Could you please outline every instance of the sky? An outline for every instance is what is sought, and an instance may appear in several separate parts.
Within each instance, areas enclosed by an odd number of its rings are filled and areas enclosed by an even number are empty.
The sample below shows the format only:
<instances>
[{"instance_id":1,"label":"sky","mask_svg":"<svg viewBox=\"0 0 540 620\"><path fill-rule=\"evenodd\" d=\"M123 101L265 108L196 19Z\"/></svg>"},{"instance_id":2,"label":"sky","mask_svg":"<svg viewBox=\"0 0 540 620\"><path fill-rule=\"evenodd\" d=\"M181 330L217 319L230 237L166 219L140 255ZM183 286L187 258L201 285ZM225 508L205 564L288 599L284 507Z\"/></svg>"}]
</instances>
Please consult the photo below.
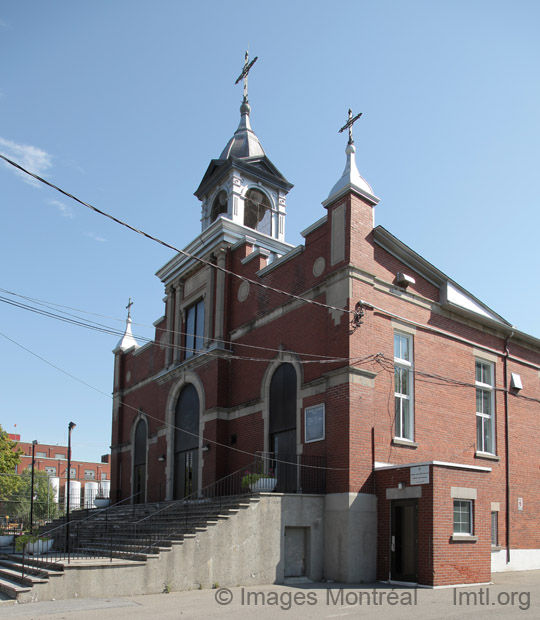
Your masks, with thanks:
<instances>
[{"instance_id":1,"label":"sky","mask_svg":"<svg viewBox=\"0 0 540 620\"><path fill-rule=\"evenodd\" d=\"M536 0L368 1L275 0L271 2L98 0L91 2L23 0L0 4L0 152L75 196L181 249L200 233L200 204L193 194L212 158L217 158L238 125L242 86L234 84L243 66L245 49L259 58L248 79L252 126L270 159L294 186L287 199L287 242L302 244L301 232L326 213L321 204L344 170L347 135L337 131L347 121L347 109L364 114L354 127L357 166L378 197L376 221L523 332L539 337L538 234L540 227L540 195L537 189L540 142L540 4ZM60 309L118 330L125 326L126 304L131 296L134 335L152 339L152 323L164 313L164 288L154 273L173 256L173 252L100 216L59 193L0 163L0 400L0 425L28 441L65 445L69 421L77 423L72 436L74 460L96 460L109 451L111 432L113 353L119 337L56 320L12 305L38 299L43 310Z\"/></svg>"}]
</instances>

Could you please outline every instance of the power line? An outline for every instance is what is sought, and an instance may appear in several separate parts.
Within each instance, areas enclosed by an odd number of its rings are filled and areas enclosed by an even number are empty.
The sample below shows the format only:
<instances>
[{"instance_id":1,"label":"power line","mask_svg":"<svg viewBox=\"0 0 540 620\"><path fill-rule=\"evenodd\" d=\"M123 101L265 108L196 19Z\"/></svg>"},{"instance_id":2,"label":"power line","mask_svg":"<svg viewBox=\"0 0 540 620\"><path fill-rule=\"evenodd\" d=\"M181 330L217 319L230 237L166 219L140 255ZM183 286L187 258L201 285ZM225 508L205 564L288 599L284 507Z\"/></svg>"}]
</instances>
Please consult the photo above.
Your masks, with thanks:
<instances>
[{"instance_id":1,"label":"power line","mask_svg":"<svg viewBox=\"0 0 540 620\"><path fill-rule=\"evenodd\" d=\"M199 263L212 268L269 291L283 295L299 301L332 310L354 315L354 311L329 305L281 290L251 279L247 278L225 268L176 247L142 230L137 228L102 210L80 199L43 178L27 170L20 165L0 153L0 158L21 171L78 203L126 228L178 253Z\"/></svg>"},{"instance_id":2,"label":"power line","mask_svg":"<svg viewBox=\"0 0 540 620\"><path fill-rule=\"evenodd\" d=\"M82 318L69 313L62 313L67 316L47 311L0 296L0 302L50 318L102 333L121 337L125 334L121 329L107 326L93 321L87 322ZM327 356L310 353L297 352L297 355L315 358L310 360L298 360L302 364L328 364L344 362L353 363L364 358L348 358ZM231 352L231 357L236 360L260 362L269 362L271 358L250 357ZM202 350L168 343L162 343L162 347L193 353L201 352ZM233 346L252 348L273 353L282 353L281 349L236 343ZM183 336L196 336L186 332L163 329L163 333L177 334ZM135 334L136 338L144 342L156 344L154 339ZM228 341L204 337L203 340L228 345ZM220 354L207 351L203 354L212 357L220 357Z\"/></svg>"},{"instance_id":3,"label":"power line","mask_svg":"<svg viewBox=\"0 0 540 620\"><path fill-rule=\"evenodd\" d=\"M2 332L0 332L0 335L12 343L56 370L75 380L96 392L114 401L114 396L106 393L91 385L59 367L33 351L22 345ZM257 458L258 454L223 444L209 438L202 436L204 442L252 457ZM171 429L182 432L194 437L199 437L199 435L178 427L145 411L143 412L147 417L156 421ZM329 471L349 471L349 468L339 468L315 466L295 463L296 466L312 469L323 469ZM120 400L121 405L138 413L139 409ZM290 461L283 461L278 458L271 459L276 463L290 464Z\"/></svg>"}]
</instances>

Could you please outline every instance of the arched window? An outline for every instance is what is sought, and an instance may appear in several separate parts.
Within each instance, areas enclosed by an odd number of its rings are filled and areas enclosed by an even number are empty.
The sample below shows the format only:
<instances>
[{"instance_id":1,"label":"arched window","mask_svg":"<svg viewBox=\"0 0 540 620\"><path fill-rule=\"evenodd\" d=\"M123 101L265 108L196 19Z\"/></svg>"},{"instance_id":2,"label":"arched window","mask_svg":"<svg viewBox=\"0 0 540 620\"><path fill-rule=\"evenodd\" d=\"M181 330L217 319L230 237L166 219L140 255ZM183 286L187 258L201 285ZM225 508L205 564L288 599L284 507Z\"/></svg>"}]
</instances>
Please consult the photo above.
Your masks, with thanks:
<instances>
[{"instance_id":1,"label":"arched window","mask_svg":"<svg viewBox=\"0 0 540 620\"><path fill-rule=\"evenodd\" d=\"M270 385L269 404L269 414L270 450L275 454L277 475L277 490L281 492L295 492L297 488L297 469L296 465L297 437L296 425L297 421L297 378L296 371L293 365L289 363L283 363L277 368L272 377Z\"/></svg>"},{"instance_id":2,"label":"arched window","mask_svg":"<svg viewBox=\"0 0 540 620\"><path fill-rule=\"evenodd\" d=\"M227 195L225 191L221 190L216 197L213 202L211 212L211 222L214 222L220 214L227 214Z\"/></svg>"},{"instance_id":3,"label":"arched window","mask_svg":"<svg viewBox=\"0 0 540 620\"><path fill-rule=\"evenodd\" d=\"M175 415L174 458L174 499L179 499L188 496L197 491L198 469L199 423L199 397L196 389L192 384L188 384L182 390L176 406Z\"/></svg>"},{"instance_id":4,"label":"arched window","mask_svg":"<svg viewBox=\"0 0 540 620\"><path fill-rule=\"evenodd\" d=\"M134 451L133 462L134 466L133 485L133 503L146 503L146 477L147 455L147 425L145 419L139 419L134 434Z\"/></svg>"},{"instance_id":5,"label":"arched window","mask_svg":"<svg viewBox=\"0 0 540 620\"><path fill-rule=\"evenodd\" d=\"M250 228L257 230L266 234L271 235L271 205L269 199L263 192L256 189L249 189L246 193L244 209L244 225Z\"/></svg>"}]
</instances>

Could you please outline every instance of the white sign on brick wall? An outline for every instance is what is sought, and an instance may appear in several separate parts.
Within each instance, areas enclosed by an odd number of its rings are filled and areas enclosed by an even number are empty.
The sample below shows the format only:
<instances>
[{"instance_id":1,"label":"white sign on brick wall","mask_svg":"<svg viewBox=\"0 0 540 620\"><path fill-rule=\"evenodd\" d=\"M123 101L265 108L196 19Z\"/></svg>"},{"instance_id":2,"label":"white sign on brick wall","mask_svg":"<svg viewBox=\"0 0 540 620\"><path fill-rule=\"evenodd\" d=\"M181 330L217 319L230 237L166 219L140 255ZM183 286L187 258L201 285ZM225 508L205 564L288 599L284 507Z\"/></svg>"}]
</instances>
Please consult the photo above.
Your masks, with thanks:
<instances>
[{"instance_id":1,"label":"white sign on brick wall","mask_svg":"<svg viewBox=\"0 0 540 620\"><path fill-rule=\"evenodd\" d=\"M423 465L421 466L415 466L410 468L410 484L412 485L429 484L429 465Z\"/></svg>"}]
</instances>

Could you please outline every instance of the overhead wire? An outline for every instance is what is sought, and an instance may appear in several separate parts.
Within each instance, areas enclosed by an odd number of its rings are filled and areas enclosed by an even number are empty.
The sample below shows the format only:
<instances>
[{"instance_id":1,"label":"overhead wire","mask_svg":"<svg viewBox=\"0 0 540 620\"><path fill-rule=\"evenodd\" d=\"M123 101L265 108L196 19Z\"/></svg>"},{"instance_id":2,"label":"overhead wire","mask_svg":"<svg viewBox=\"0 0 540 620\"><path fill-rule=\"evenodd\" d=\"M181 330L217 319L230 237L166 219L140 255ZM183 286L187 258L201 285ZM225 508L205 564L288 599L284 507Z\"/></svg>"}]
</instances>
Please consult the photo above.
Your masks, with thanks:
<instances>
[{"instance_id":1,"label":"overhead wire","mask_svg":"<svg viewBox=\"0 0 540 620\"><path fill-rule=\"evenodd\" d=\"M103 333L120 337L124 334L123 330L92 321L87 322L81 317L68 313L63 315L33 307L0 295L0 302L50 318ZM327 356L310 353L294 352L299 356L311 357L316 359L299 359L300 364L328 364L346 362L353 364L364 358L348 358ZM241 355L237 353L231 352L231 357L237 360L263 362L269 362L271 358L264 358ZM235 342L234 346L251 348L272 353L284 353L281 349L244 344ZM163 342L160 346L174 350L175 349L192 353L200 352L199 349ZM162 329L163 333L170 333L174 335L189 336L196 336L187 332ZM139 340L148 343L156 343L153 338L135 334ZM204 337L203 340L228 345L228 341ZM221 357L221 354L210 351L204 351L205 355L212 357Z\"/></svg>"},{"instance_id":2,"label":"overhead wire","mask_svg":"<svg viewBox=\"0 0 540 620\"><path fill-rule=\"evenodd\" d=\"M80 199L40 176L29 171L17 163L0 153L0 158L19 170L76 202L122 226L186 257L206 266L207 266L243 281L264 289L302 302L332 310L346 313L354 316L354 311L346 308L341 308L310 299L267 285L255 280L246 277L213 263L187 251L177 248L171 244L140 229Z\"/></svg>"},{"instance_id":3,"label":"overhead wire","mask_svg":"<svg viewBox=\"0 0 540 620\"><path fill-rule=\"evenodd\" d=\"M100 394L106 397L114 402L114 396L104 392L56 365L40 355L36 353L0 331L0 335L13 344L60 372ZM204 442L252 457L256 458L260 455L254 452L251 452L222 443L203 436ZM167 421L144 411L145 416L164 425L171 430L179 431L194 437L199 437L199 435L178 427ZM349 471L349 468L340 468L299 464L295 463L297 466L309 469L319 469L329 471ZM138 413L139 409L120 400L121 405ZM290 464L290 461L285 461L273 457L272 461L285 464Z\"/></svg>"}]
</instances>

